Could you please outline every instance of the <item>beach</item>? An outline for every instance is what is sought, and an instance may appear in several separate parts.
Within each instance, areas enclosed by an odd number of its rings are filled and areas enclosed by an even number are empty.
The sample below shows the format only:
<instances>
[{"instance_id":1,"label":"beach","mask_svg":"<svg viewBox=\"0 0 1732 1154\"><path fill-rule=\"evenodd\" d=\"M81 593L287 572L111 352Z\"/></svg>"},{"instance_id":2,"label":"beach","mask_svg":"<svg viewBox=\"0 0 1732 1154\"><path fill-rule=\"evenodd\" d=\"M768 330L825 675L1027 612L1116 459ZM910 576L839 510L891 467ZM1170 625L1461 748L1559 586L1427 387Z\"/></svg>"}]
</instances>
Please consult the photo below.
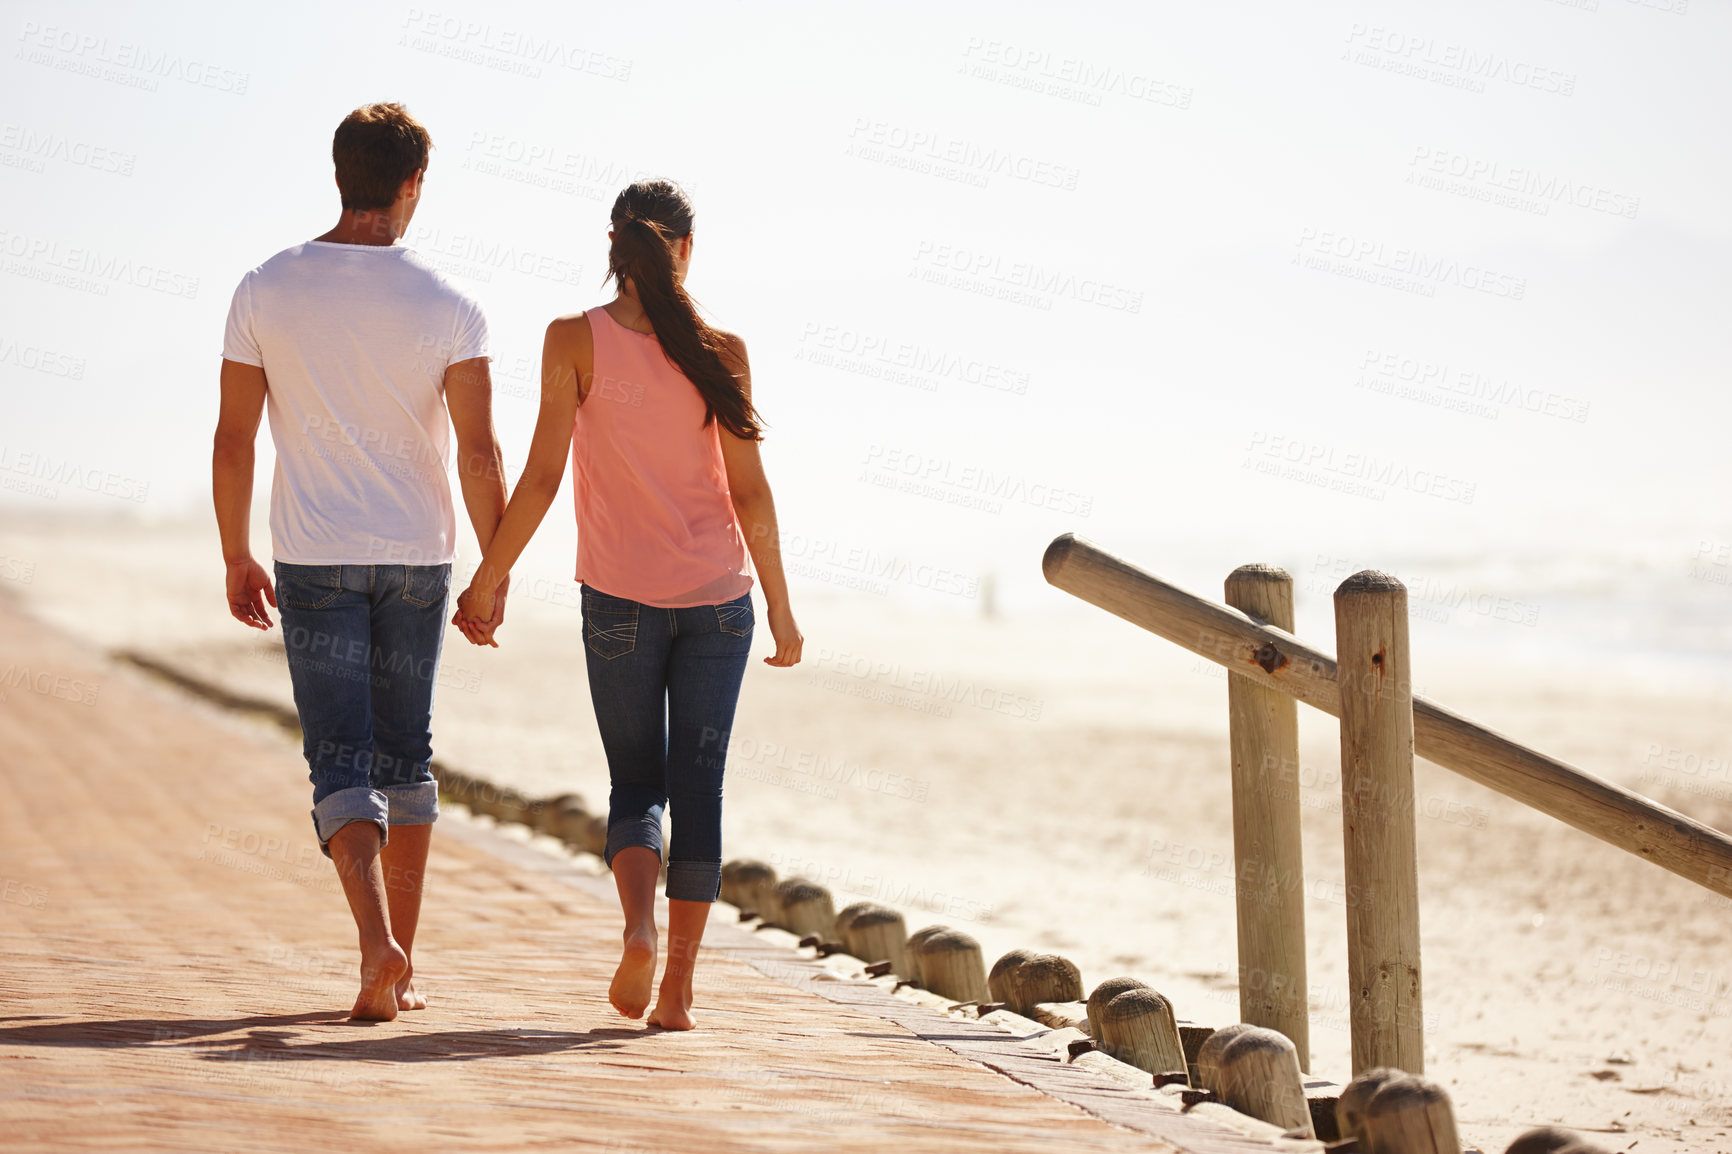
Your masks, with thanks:
<instances>
[{"instance_id":1,"label":"beach","mask_svg":"<svg viewBox=\"0 0 1732 1154\"><path fill-rule=\"evenodd\" d=\"M795 604L806 639L806 661L791 671L751 663L728 750L724 856L757 858L830 887L838 905L868 897L903 909L910 926L948 924L978 937L989 960L1017 945L1061 953L1081 966L1086 987L1118 973L1141 977L1170 997L1183 1018L1220 1025L1238 1018L1224 671L1053 589L988 616L977 597L906 602L796 577ZM1496 1151L1527 1127L1553 1122L1583 1131L1615 1151L1732 1150L1732 937L1727 900L1423 761L1416 776L1427 1073L1450 1090L1465 1141ZM1422 693L1494 729L1722 829L1732 827L1732 698L1718 681L1622 676L1616 663L1542 662L1484 629L1464 644L1427 651L1416 629L1413 668ZM0 519L0 595L49 624L111 652L136 651L237 694L290 704L280 635L249 632L226 615L214 531L204 523L8 515ZM606 770L589 705L576 593L567 571L552 563L518 570L497 650L475 648L448 632L435 713L435 754L443 763L534 797L576 791L595 809L606 805ZM1342 878L1338 738L1332 718L1301 712L1301 763L1291 778L1304 814L1313 1072L1348 1079L1344 915L1359 896ZM1133 558L1206 594L1218 596L1219 577L1163 569L1161 557ZM56 692L32 672L0 693ZM66 686L100 708L100 685ZM769 653L768 629L759 629L754 657ZM1328 594L1301 589L1313 612Z\"/></svg>"}]
</instances>

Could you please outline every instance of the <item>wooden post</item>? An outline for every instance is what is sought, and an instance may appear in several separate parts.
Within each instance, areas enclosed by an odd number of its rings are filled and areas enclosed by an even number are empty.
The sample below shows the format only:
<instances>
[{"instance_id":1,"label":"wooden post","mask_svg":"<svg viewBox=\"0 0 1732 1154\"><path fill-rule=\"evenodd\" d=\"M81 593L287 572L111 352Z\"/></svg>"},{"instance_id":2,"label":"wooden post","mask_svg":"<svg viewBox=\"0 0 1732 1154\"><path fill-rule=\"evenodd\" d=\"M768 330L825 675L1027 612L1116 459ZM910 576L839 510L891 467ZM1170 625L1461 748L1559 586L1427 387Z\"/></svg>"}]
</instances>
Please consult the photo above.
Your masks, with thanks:
<instances>
[{"instance_id":1,"label":"wooden post","mask_svg":"<svg viewBox=\"0 0 1732 1154\"><path fill-rule=\"evenodd\" d=\"M586 849L586 838L585 831L590 816L581 799L573 798L560 806L550 832L575 850L582 851Z\"/></svg>"},{"instance_id":2,"label":"wooden post","mask_svg":"<svg viewBox=\"0 0 1732 1154\"><path fill-rule=\"evenodd\" d=\"M605 857L608 822L606 814L590 815L584 827L584 839L582 849L598 857Z\"/></svg>"},{"instance_id":3,"label":"wooden post","mask_svg":"<svg viewBox=\"0 0 1732 1154\"><path fill-rule=\"evenodd\" d=\"M875 904L857 913L850 921L843 935L843 941L852 955L868 963L888 960L891 972L901 977L907 977L908 964L905 948L906 928L902 914L889 907Z\"/></svg>"},{"instance_id":4,"label":"wooden post","mask_svg":"<svg viewBox=\"0 0 1732 1154\"><path fill-rule=\"evenodd\" d=\"M922 960L924 945L927 939L938 933L950 931L948 926L933 924L911 933L905 945L905 954L909 971L904 977L909 981L924 985L925 980L922 970Z\"/></svg>"},{"instance_id":5,"label":"wooden post","mask_svg":"<svg viewBox=\"0 0 1732 1154\"><path fill-rule=\"evenodd\" d=\"M1219 1095L1223 1088L1220 1070L1220 1060L1227 1046L1241 1034L1255 1027L1247 1023L1236 1023L1221 1027L1209 1034L1198 1050L1196 1060L1198 1088L1211 1091Z\"/></svg>"},{"instance_id":6,"label":"wooden post","mask_svg":"<svg viewBox=\"0 0 1732 1154\"><path fill-rule=\"evenodd\" d=\"M1185 1072L1187 1068L1174 1013L1168 1000L1151 988L1143 987L1125 991L1115 996L1100 1009L1100 1048L1110 1056L1153 1074Z\"/></svg>"},{"instance_id":7,"label":"wooden post","mask_svg":"<svg viewBox=\"0 0 1732 1154\"><path fill-rule=\"evenodd\" d=\"M989 996L992 1001L1004 1003L1015 1010L1019 1002L1017 972L1022 965L1036 956L1035 952L1024 948L1014 948L1001 956L992 966L988 975Z\"/></svg>"},{"instance_id":8,"label":"wooden post","mask_svg":"<svg viewBox=\"0 0 1732 1154\"><path fill-rule=\"evenodd\" d=\"M537 831L553 836L559 836L562 814L573 805L580 809L584 808L582 800L576 794L566 793L539 801L534 808L534 827Z\"/></svg>"},{"instance_id":9,"label":"wooden post","mask_svg":"<svg viewBox=\"0 0 1732 1154\"><path fill-rule=\"evenodd\" d=\"M920 944L918 966L924 988L942 997L958 1002L990 1000L986 971L980 944L971 936L958 930L942 929L925 937Z\"/></svg>"},{"instance_id":10,"label":"wooden post","mask_svg":"<svg viewBox=\"0 0 1732 1154\"><path fill-rule=\"evenodd\" d=\"M778 925L797 936L813 934L821 935L830 931L835 923L835 914L832 899L828 889L800 877L780 882L775 888Z\"/></svg>"},{"instance_id":11,"label":"wooden post","mask_svg":"<svg viewBox=\"0 0 1732 1154\"><path fill-rule=\"evenodd\" d=\"M750 859L740 859L724 864L722 882L723 888L722 897L742 910L762 914L763 893L773 887L776 881L776 873L773 867L761 861Z\"/></svg>"},{"instance_id":12,"label":"wooden post","mask_svg":"<svg viewBox=\"0 0 1732 1154\"><path fill-rule=\"evenodd\" d=\"M1254 1026L1237 1034L1222 1050L1219 1060L1220 1100L1236 1110L1289 1131L1302 1131L1303 1137L1316 1137L1296 1049L1291 1041L1275 1030Z\"/></svg>"},{"instance_id":13,"label":"wooden post","mask_svg":"<svg viewBox=\"0 0 1732 1154\"><path fill-rule=\"evenodd\" d=\"M1117 995L1133 989L1147 988L1147 984L1138 979L1126 976L1122 976L1108 979L1100 983L1088 996L1086 1007L1090 1035L1098 1041L1102 1035L1100 1020L1100 1010ZM998 998L996 991L993 997Z\"/></svg>"},{"instance_id":14,"label":"wooden post","mask_svg":"<svg viewBox=\"0 0 1732 1154\"><path fill-rule=\"evenodd\" d=\"M1413 705L1405 587L1391 575L1368 571L1349 576L1336 591L1337 677L1340 693L1341 765L1352 1068L1355 1074L1379 1066L1391 1066L1415 1074L1423 1073L1423 1032L1413 768Z\"/></svg>"},{"instance_id":15,"label":"wooden post","mask_svg":"<svg viewBox=\"0 0 1732 1154\"><path fill-rule=\"evenodd\" d=\"M1083 987L1079 968L1067 959L1055 954L1036 954L1015 969L1011 983L1013 997L1009 1008L1024 1016L1030 1016L1036 1005L1045 1002L1069 1002L1083 1000Z\"/></svg>"},{"instance_id":16,"label":"wooden post","mask_svg":"<svg viewBox=\"0 0 1732 1154\"><path fill-rule=\"evenodd\" d=\"M832 931L833 939L847 943L847 929L854 917L868 909L876 907L877 903L867 900L852 902L837 913Z\"/></svg>"},{"instance_id":17,"label":"wooden post","mask_svg":"<svg viewBox=\"0 0 1732 1154\"><path fill-rule=\"evenodd\" d=\"M1243 1022L1276 1030L1293 1042L1302 1070L1309 1070L1308 1001L1296 701L1292 696L1230 672L1228 680L1240 1005ZM1235 570L1225 582L1225 603L1260 621L1290 633L1295 629L1293 579L1284 570L1264 565L1247 565Z\"/></svg>"},{"instance_id":18,"label":"wooden post","mask_svg":"<svg viewBox=\"0 0 1732 1154\"><path fill-rule=\"evenodd\" d=\"M1408 1075L1389 1079L1376 1090L1365 1107L1360 1146L1371 1154L1460 1154L1461 1148L1448 1095L1438 1084L1422 1077Z\"/></svg>"},{"instance_id":19,"label":"wooden post","mask_svg":"<svg viewBox=\"0 0 1732 1154\"><path fill-rule=\"evenodd\" d=\"M1504 1154L1609 1154L1604 1147L1593 1143L1569 1130L1553 1126L1546 1126L1527 1131L1517 1137L1507 1149Z\"/></svg>"},{"instance_id":20,"label":"wooden post","mask_svg":"<svg viewBox=\"0 0 1732 1154\"><path fill-rule=\"evenodd\" d=\"M1371 1099L1385 1083L1405 1076L1401 1071L1387 1067L1376 1067L1359 1073L1342 1091L1336 1102L1336 1116L1338 1132L1342 1139L1353 1138L1360 1140L1361 1154L1370 1154L1369 1140L1364 1129L1365 1111Z\"/></svg>"}]
</instances>

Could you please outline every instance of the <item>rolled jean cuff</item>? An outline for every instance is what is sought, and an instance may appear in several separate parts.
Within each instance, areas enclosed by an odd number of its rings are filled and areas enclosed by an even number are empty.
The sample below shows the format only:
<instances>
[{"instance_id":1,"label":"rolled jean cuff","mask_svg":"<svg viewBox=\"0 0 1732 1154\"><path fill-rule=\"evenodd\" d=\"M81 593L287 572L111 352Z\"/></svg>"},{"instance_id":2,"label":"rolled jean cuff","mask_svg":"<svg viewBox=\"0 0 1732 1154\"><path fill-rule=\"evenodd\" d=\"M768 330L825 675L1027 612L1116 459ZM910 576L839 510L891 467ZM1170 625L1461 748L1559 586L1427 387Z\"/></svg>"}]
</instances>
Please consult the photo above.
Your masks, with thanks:
<instances>
[{"instance_id":1,"label":"rolled jean cuff","mask_svg":"<svg viewBox=\"0 0 1732 1154\"><path fill-rule=\"evenodd\" d=\"M626 818L609 824L604 852L604 861L610 868L614 856L622 849L635 846L649 849L661 858L663 854L662 828L659 819L648 815Z\"/></svg>"},{"instance_id":2,"label":"rolled jean cuff","mask_svg":"<svg viewBox=\"0 0 1732 1154\"><path fill-rule=\"evenodd\" d=\"M429 781L419 783L384 787L381 791L388 800L388 823L393 826L407 826L433 824L439 816L437 782Z\"/></svg>"},{"instance_id":3,"label":"rolled jean cuff","mask_svg":"<svg viewBox=\"0 0 1732 1154\"><path fill-rule=\"evenodd\" d=\"M329 840L342 828L353 821L372 821L379 827L382 848L387 843L390 807L385 793L368 787L351 787L333 792L316 803L311 812L322 851L329 858Z\"/></svg>"},{"instance_id":4,"label":"rolled jean cuff","mask_svg":"<svg viewBox=\"0 0 1732 1154\"><path fill-rule=\"evenodd\" d=\"M721 876L721 862L670 861L667 867L666 898L677 900L712 903L718 898Z\"/></svg>"}]
</instances>

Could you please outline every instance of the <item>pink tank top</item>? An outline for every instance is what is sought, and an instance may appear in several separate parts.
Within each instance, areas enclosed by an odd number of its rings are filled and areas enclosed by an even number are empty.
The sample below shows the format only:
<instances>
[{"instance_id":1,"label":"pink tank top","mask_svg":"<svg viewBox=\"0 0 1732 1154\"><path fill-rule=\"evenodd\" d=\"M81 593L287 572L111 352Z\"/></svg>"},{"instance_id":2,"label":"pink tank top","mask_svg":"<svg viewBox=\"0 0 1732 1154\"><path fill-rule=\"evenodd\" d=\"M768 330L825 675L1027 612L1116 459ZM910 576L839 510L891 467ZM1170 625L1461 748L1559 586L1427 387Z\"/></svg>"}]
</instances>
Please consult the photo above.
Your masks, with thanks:
<instances>
[{"instance_id":1,"label":"pink tank top","mask_svg":"<svg viewBox=\"0 0 1732 1154\"><path fill-rule=\"evenodd\" d=\"M594 378L576 416L572 451L578 543L576 579L602 592L660 607L683 607L732 601L751 589L747 548L733 507L716 422L705 425L706 404L696 387L665 355L657 337L622 327L602 307L587 309L594 346Z\"/></svg>"}]
</instances>

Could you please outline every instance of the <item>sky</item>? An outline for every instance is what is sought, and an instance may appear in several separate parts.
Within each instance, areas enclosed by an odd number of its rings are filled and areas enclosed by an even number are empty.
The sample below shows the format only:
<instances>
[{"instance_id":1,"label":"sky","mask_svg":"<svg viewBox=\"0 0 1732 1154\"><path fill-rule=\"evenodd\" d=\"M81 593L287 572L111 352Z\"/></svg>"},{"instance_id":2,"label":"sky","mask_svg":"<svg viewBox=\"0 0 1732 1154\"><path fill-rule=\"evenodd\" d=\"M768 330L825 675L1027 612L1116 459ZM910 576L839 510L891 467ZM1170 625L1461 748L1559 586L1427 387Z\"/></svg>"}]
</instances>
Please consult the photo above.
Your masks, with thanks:
<instances>
[{"instance_id":1,"label":"sky","mask_svg":"<svg viewBox=\"0 0 1732 1154\"><path fill-rule=\"evenodd\" d=\"M335 222L329 136L351 107L398 99L427 124L436 144L422 204L407 238L484 305L493 327L497 421L511 471L520 469L534 422L540 336L550 318L604 301L606 213L618 188L641 174L679 179L698 208L691 290L714 322L745 337L769 434L764 449L797 581L941 600L989 574L1008 604L1034 596L1044 544L1068 530L1182 576L1264 559L1321 571L1399 563L1587 575L1629 571L1732 573L1728 400L1732 77L1724 66L1732 5L1704 0L1501 0L1480 3L1012 4L329 5L0 4L7 60L0 84L0 509L205 518L222 327L233 286L248 269ZM559 504L528 562L568 574L574 530Z\"/></svg>"}]
</instances>

